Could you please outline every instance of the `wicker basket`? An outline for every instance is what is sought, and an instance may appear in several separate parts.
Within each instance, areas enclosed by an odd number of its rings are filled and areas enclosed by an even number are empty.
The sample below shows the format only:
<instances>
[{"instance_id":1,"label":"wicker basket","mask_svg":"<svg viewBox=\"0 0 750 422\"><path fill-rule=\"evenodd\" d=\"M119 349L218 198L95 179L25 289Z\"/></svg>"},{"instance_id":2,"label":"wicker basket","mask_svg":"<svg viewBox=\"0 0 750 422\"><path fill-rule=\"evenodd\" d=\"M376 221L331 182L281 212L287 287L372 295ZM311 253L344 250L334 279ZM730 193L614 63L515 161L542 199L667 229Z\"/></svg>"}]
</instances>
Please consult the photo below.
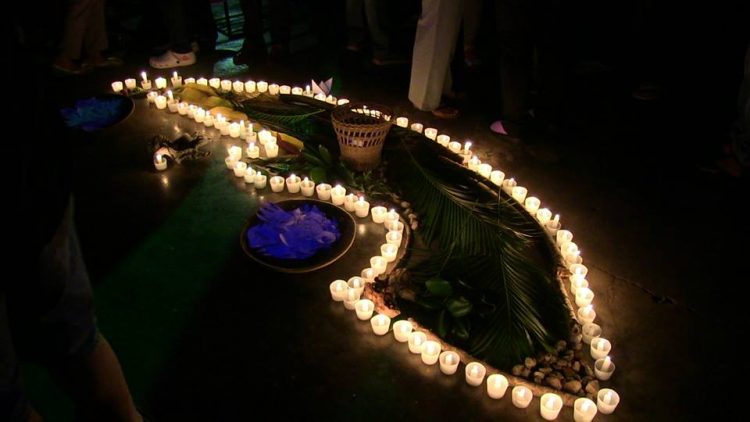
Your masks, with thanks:
<instances>
[{"instance_id":1,"label":"wicker basket","mask_svg":"<svg viewBox=\"0 0 750 422\"><path fill-rule=\"evenodd\" d=\"M333 110L331 117L341 151L341 158L348 163L356 170L363 171L375 168L380 161L382 149L386 136L392 124L393 111L385 106L375 104L353 103L348 103Z\"/></svg>"}]
</instances>

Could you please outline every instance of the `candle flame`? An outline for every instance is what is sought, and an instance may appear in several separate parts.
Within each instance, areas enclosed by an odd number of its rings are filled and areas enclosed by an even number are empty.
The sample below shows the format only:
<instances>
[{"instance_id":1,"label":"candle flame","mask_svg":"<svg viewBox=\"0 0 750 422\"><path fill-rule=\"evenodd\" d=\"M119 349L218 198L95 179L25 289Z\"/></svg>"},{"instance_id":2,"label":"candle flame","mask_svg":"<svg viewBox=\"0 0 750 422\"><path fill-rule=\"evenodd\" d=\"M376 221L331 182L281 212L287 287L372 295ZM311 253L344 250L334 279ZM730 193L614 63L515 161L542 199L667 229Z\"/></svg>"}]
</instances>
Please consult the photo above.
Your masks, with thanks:
<instances>
[{"instance_id":1,"label":"candle flame","mask_svg":"<svg viewBox=\"0 0 750 422\"><path fill-rule=\"evenodd\" d=\"M178 78L178 73L179 72L175 71L173 73L173 78L176 79Z\"/></svg>"},{"instance_id":2,"label":"candle flame","mask_svg":"<svg viewBox=\"0 0 750 422\"><path fill-rule=\"evenodd\" d=\"M364 200L363 196L359 196L359 202L364 202Z\"/></svg>"},{"instance_id":3,"label":"candle flame","mask_svg":"<svg viewBox=\"0 0 750 422\"><path fill-rule=\"evenodd\" d=\"M142 70L141 75L144 82L147 81L147 74L144 70L143 72Z\"/></svg>"}]
</instances>

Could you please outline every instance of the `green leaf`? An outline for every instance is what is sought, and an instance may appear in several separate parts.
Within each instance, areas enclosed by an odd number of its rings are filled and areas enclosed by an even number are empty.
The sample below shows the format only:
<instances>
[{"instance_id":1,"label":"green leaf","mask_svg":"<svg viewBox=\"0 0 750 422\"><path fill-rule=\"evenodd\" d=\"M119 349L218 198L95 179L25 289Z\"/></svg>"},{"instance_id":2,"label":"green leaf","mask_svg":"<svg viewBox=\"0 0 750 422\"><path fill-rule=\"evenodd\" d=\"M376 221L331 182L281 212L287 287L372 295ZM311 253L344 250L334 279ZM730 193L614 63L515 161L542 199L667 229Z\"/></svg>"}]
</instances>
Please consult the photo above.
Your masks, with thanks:
<instances>
[{"instance_id":1,"label":"green leaf","mask_svg":"<svg viewBox=\"0 0 750 422\"><path fill-rule=\"evenodd\" d=\"M469 326L467 320L464 318L458 318L454 319L454 323L451 330L451 333L458 338L465 341L469 339L470 333Z\"/></svg>"},{"instance_id":2,"label":"green leaf","mask_svg":"<svg viewBox=\"0 0 750 422\"><path fill-rule=\"evenodd\" d=\"M439 309L443 307L443 301L438 298L430 298L418 297L414 300L417 304L427 309L434 310Z\"/></svg>"},{"instance_id":3,"label":"green leaf","mask_svg":"<svg viewBox=\"0 0 750 422\"><path fill-rule=\"evenodd\" d=\"M439 278L434 278L425 282L425 285L428 291L433 295L439 297L447 297L454 293L450 282L446 280Z\"/></svg>"},{"instance_id":4,"label":"green leaf","mask_svg":"<svg viewBox=\"0 0 750 422\"><path fill-rule=\"evenodd\" d=\"M329 151L325 146L319 144L318 148L319 154L321 159L326 166L330 166L333 164L333 160L331 155Z\"/></svg>"},{"instance_id":5,"label":"green leaf","mask_svg":"<svg viewBox=\"0 0 750 422\"><path fill-rule=\"evenodd\" d=\"M452 298L447 301L446 307L453 317L458 318L463 317L469 314L473 308L472 304L469 300L464 297L460 297L456 298Z\"/></svg>"},{"instance_id":6,"label":"green leaf","mask_svg":"<svg viewBox=\"0 0 750 422\"><path fill-rule=\"evenodd\" d=\"M438 319L437 329L438 335L442 338L446 338L450 324L449 315L445 309L440 312Z\"/></svg>"},{"instance_id":7,"label":"green leaf","mask_svg":"<svg viewBox=\"0 0 750 422\"><path fill-rule=\"evenodd\" d=\"M327 179L327 172L325 168L323 167L315 167L311 169L310 174L311 179L316 183L322 183L326 181Z\"/></svg>"}]
</instances>

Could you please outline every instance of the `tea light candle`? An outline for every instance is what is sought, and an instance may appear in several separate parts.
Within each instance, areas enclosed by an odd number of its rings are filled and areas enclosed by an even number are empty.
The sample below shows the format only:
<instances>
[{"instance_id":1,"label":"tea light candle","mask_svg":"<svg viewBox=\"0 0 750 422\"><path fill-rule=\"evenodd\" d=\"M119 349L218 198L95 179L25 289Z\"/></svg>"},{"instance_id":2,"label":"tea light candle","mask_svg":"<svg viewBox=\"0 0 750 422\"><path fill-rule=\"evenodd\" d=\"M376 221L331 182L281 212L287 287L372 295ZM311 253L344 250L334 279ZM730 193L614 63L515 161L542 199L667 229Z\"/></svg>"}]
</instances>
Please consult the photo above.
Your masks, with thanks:
<instances>
[{"instance_id":1,"label":"tea light candle","mask_svg":"<svg viewBox=\"0 0 750 422\"><path fill-rule=\"evenodd\" d=\"M613 413L619 403L620 399L619 394L614 390L608 388L600 389L597 395L597 408L600 413L605 414L609 414Z\"/></svg>"},{"instance_id":2,"label":"tea light candle","mask_svg":"<svg viewBox=\"0 0 750 422\"><path fill-rule=\"evenodd\" d=\"M424 131L424 135L428 138L432 140L436 140L438 130L435 128L430 128L425 128Z\"/></svg>"},{"instance_id":3,"label":"tea light candle","mask_svg":"<svg viewBox=\"0 0 750 422\"><path fill-rule=\"evenodd\" d=\"M241 161L237 161L234 167L234 173L236 177L244 177L247 167L246 163Z\"/></svg>"},{"instance_id":4,"label":"tea light candle","mask_svg":"<svg viewBox=\"0 0 750 422\"><path fill-rule=\"evenodd\" d=\"M252 93L256 91L256 84L254 81L250 80L249 80L245 82L244 87L245 92L250 93Z\"/></svg>"},{"instance_id":5,"label":"tea light candle","mask_svg":"<svg viewBox=\"0 0 750 422\"><path fill-rule=\"evenodd\" d=\"M572 242L573 237L573 233L568 230L559 230L558 231L555 237L556 241L556 244L560 247L561 247L565 244Z\"/></svg>"},{"instance_id":6,"label":"tea light candle","mask_svg":"<svg viewBox=\"0 0 750 422\"><path fill-rule=\"evenodd\" d=\"M377 275L383 274L386 270L387 265L387 261L384 257L380 256L375 256L370 258L370 267L375 271Z\"/></svg>"},{"instance_id":7,"label":"tea light candle","mask_svg":"<svg viewBox=\"0 0 750 422\"><path fill-rule=\"evenodd\" d=\"M527 387L519 385L513 388L511 396L513 405L518 408L524 408L528 407L531 401L533 396L531 390Z\"/></svg>"},{"instance_id":8,"label":"tea light candle","mask_svg":"<svg viewBox=\"0 0 750 422\"><path fill-rule=\"evenodd\" d=\"M592 290L587 287L582 287L577 289L575 295L575 300L576 304L579 308L584 306L590 305L595 295Z\"/></svg>"},{"instance_id":9,"label":"tea light candle","mask_svg":"<svg viewBox=\"0 0 750 422\"><path fill-rule=\"evenodd\" d=\"M608 380L611 376L615 370L615 364L611 360L610 356L606 356L596 360L594 366L594 370L596 378L600 380Z\"/></svg>"},{"instance_id":10,"label":"tea light candle","mask_svg":"<svg viewBox=\"0 0 750 422\"><path fill-rule=\"evenodd\" d=\"M346 189L339 185L337 185L330 190L331 200L334 205L340 206L344 204L346 192Z\"/></svg>"},{"instance_id":11,"label":"tea light candle","mask_svg":"<svg viewBox=\"0 0 750 422\"><path fill-rule=\"evenodd\" d=\"M270 184L272 192L282 192L284 188L285 179L283 177L279 176L273 176L270 180Z\"/></svg>"},{"instance_id":12,"label":"tea light candle","mask_svg":"<svg viewBox=\"0 0 750 422\"><path fill-rule=\"evenodd\" d=\"M168 164L167 165L167 160L160 154L156 154L154 160L154 165L157 170L162 171L166 169Z\"/></svg>"},{"instance_id":13,"label":"tea light candle","mask_svg":"<svg viewBox=\"0 0 750 422\"><path fill-rule=\"evenodd\" d=\"M597 407L595 403L591 400L587 398L577 398L574 403L574 421L579 422L591 422L595 416L597 412Z\"/></svg>"},{"instance_id":14,"label":"tea light candle","mask_svg":"<svg viewBox=\"0 0 750 422\"><path fill-rule=\"evenodd\" d=\"M221 80L220 85L221 90L227 92L231 91L232 89L232 81L228 80Z\"/></svg>"},{"instance_id":15,"label":"tea light candle","mask_svg":"<svg viewBox=\"0 0 750 422\"><path fill-rule=\"evenodd\" d=\"M183 80L184 84L194 84L196 83L196 79L192 77L190 77Z\"/></svg>"},{"instance_id":16,"label":"tea light candle","mask_svg":"<svg viewBox=\"0 0 750 422\"><path fill-rule=\"evenodd\" d=\"M395 221L390 224L391 225L386 225L389 231L394 231L403 234L404 224L399 221Z\"/></svg>"},{"instance_id":17,"label":"tea light candle","mask_svg":"<svg viewBox=\"0 0 750 422\"><path fill-rule=\"evenodd\" d=\"M186 115L187 113L188 108L188 104L185 102L180 102L178 105L178 113L181 115Z\"/></svg>"},{"instance_id":18,"label":"tea light candle","mask_svg":"<svg viewBox=\"0 0 750 422\"><path fill-rule=\"evenodd\" d=\"M448 145L448 149L452 152L457 154L461 152L462 145L461 144L461 143L455 141L451 141Z\"/></svg>"},{"instance_id":19,"label":"tea light candle","mask_svg":"<svg viewBox=\"0 0 750 422\"><path fill-rule=\"evenodd\" d=\"M363 280L367 283L372 283L377 275L375 271L371 268L370 269L369 267L362 270L360 275Z\"/></svg>"},{"instance_id":20,"label":"tea light candle","mask_svg":"<svg viewBox=\"0 0 750 422\"><path fill-rule=\"evenodd\" d=\"M542 208L537 211L536 216L537 219L542 226L546 225L550 220L552 215L551 211L547 208Z\"/></svg>"},{"instance_id":21,"label":"tea light candle","mask_svg":"<svg viewBox=\"0 0 750 422\"><path fill-rule=\"evenodd\" d=\"M281 85L279 88L279 93L281 94L285 94L287 95L291 93L291 87L287 85Z\"/></svg>"},{"instance_id":22,"label":"tea light candle","mask_svg":"<svg viewBox=\"0 0 750 422\"><path fill-rule=\"evenodd\" d=\"M478 168L481 163L480 159L476 156L473 156L468 162L468 168L473 171L478 172Z\"/></svg>"},{"instance_id":23,"label":"tea light candle","mask_svg":"<svg viewBox=\"0 0 750 422\"><path fill-rule=\"evenodd\" d=\"M260 154L260 147L256 146L254 142L250 142L248 146L245 151L248 158L255 159L259 158Z\"/></svg>"},{"instance_id":24,"label":"tea light candle","mask_svg":"<svg viewBox=\"0 0 750 422\"><path fill-rule=\"evenodd\" d=\"M471 154L470 149L472 145L472 142L467 140L464 145L463 148L463 154L465 155L469 155Z\"/></svg>"},{"instance_id":25,"label":"tea light candle","mask_svg":"<svg viewBox=\"0 0 750 422\"><path fill-rule=\"evenodd\" d=\"M361 195L358 200L355 204L355 212L356 216L361 218L365 218L368 216L369 212L370 204L369 202L364 200L364 199Z\"/></svg>"},{"instance_id":26,"label":"tea light candle","mask_svg":"<svg viewBox=\"0 0 750 422\"><path fill-rule=\"evenodd\" d=\"M582 326L582 339L584 343L589 344L591 343L593 339L600 337L602 333L602 328L597 324L593 323L589 323Z\"/></svg>"},{"instance_id":27,"label":"tea light candle","mask_svg":"<svg viewBox=\"0 0 750 422\"><path fill-rule=\"evenodd\" d=\"M165 96L159 95L155 97L154 102L156 108L161 110L166 109L167 105L167 100Z\"/></svg>"},{"instance_id":28,"label":"tea light candle","mask_svg":"<svg viewBox=\"0 0 750 422\"><path fill-rule=\"evenodd\" d=\"M179 104L178 102L173 100L174 101L169 101L168 100L167 105L169 112L173 113L177 113L179 111L178 106L179 108Z\"/></svg>"},{"instance_id":29,"label":"tea light candle","mask_svg":"<svg viewBox=\"0 0 750 422\"><path fill-rule=\"evenodd\" d=\"M264 189L266 185L267 181L267 176L262 174L260 171L256 174L254 181L254 187L257 189Z\"/></svg>"},{"instance_id":30,"label":"tea light candle","mask_svg":"<svg viewBox=\"0 0 750 422\"><path fill-rule=\"evenodd\" d=\"M490 173L490 178L491 182L497 186L502 186L503 181L505 176L505 173L499 170L495 170Z\"/></svg>"},{"instance_id":31,"label":"tea light candle","mask_svg":"<svg viewBox=\"0 0 750 422\"><path fill-rule=\"evenodd\" d=\"M354 310L356 302L360 299L361 293L358 289L347 287L346 294L344 300L344 305L347 310Z\"/></svg>"},{"instance_id":32,"label":"tea light candle","mask_svg":"<svg viewBox=\"0 0 750 422\"><path fill-rule=\"evenodd\" d=\"M244 92L244 83L240 81L235 81L232 83L232 87L235 92L240 93Z\"/></svg>"},{"instance_id":33,"label":"tea light candle","mask_svg":"<svg viewBox=\"0 0 750 422\"><path fill-rule=\"evenodd\" d=\"M413 326L411 322L406 320L398 320L393 325L393 332L395 340L402 343L409 341L409 337L413 330Z\"/></svg>"},{"instance_id":34,"label":"tea light candle","mask_svg":"<svg viewBox=\"0 0 750 422\"><path fill-rule=\"evenodd\" d=\"M511 192L511 196L517 201L522 204L523 204L525 199L528 192L527 188L526 188L522 186L516 186L512 188Z\"/></svg>"},{"instance_id":35,"label":"tea light candle","mask_svg":"<svg viewBox=\"0 0 750 422\"><path fill-rule=\"evenodd\" d=\"M428 365L434 365L438 360L441 350L441 344L433 340L429 340L424 342L421 353L421 358L422 362Z\"/></svg>"},{"instance_id":36,"label":"tea light candle","mask_svg":"<svg viewBox=\"0 0 750 422\"><path fill-rule=\"evenodd\" d=\"M396 258L397 253L398 251L398 247L392 244L385 243L381 245L380 249L382 258L385 258L387 262L393 262Z\"/></svg>"},{"instance_id":37,"label":"tea light candle","mask_svg":"<svg viewBox=\"0 0 750 422\"><path fill-rule=\"evenodd\" d=\"M543 418L547 420L552 420L556 419L562 407L563 403L561 398L557 394L551 393L546 393L541 396L540 402L540 413Z\"/></svg>"},{"instance_id":38,"label":"tea light candle","mask_svg":"<svg viewBox=\"0 0 750 422\"><path fill-rule=\"evenodd\" d=\"M331 299L337 302L343 302L346 297L346 292L349 286L343 279L334 281L328 286L331 292Z\"/></svg>"},{"instance_id":39,"label":"tea light candle","mask_svg":"<svg viewBox=\"0 0 750 422\"><path fill-rule=\"evenodd\" d=\"M206 78L202 77L201 77L197 79L196 83L199 85L208 86L208 81Z\"/></svg>"},{"instance_id":40,"label":"tea light candle","mask_svg":"<svg viewBox=\"0 0 750 422\"><path fill-rule=\"evenodd\" d=\"M579 252L579 249L576 243L571 241L568 241L563 243L559 246L560 248L561 254L564 256L569 254L573 254ZM559 230L558 233L560 232Z\"/></svg>"},{"instance_id":41,"label":"tea light candle","mask_svg":"<svg viewBox=\"0 0 750 422\"><path fill-rule=\"evenodd\" d=\"M245 182L250 184L254 183L255 178L256 174L256 171L250 167L247 167L245 172L244 179Z\"/></svg>"},{"instance_id":42,"label":"tea light candle","mask_svg":"<svg viewBox=\"0 0 750 422\"><path fill-rule=\"evenodd\" d=\"M112 82L111 87L112 85L112 90L116 93L120 93L124 88L123 82L121 81L114 81L116 82Z\"/></svg>"},{"instance_id":43,"label":"tea light candle","mask_svg":"<svg viewBox=\"0 0 750 422\"><path fill-rule=\"evenodd\" d=\"M205 110L201 108L197 108L194 113L194 119L197 123L201 123L205 121L206 112Z\"/></svg>"},{"instance_id":44,"label":"tea light candle","mask_svg":"<svg viewBox=\"0 0 750 422\"><path fill-rule=\"evenodd\" d=\"M504 375L500 374L491 374L487 379L487 392L490 397L494 399L501 399L505 395L508 385L508 380Z\"/></svg>"},{"instance_id":45,"label":"tea light candle","mask_svg":"<svg viewBox=\"0 0 750 422\"><path fill-rule=\"evenodd\" d=\"M300 184L300 189L303 196L308 197L312 197L315 191L315 183L312 181L307 178L309 177L305 177Z\"/></svg>"},{"instance_id":46,"label":"tea light candle","mask_svg":"<svg viewBox=\"0 0 750 422\"><path fill-rule=\"evenodd\" d=\"M436 137L437 142L441 145L445 147L448 147L451 137L447 135L441 134Z\"/></svg>"},{"instance_id":47,"label":"tea light candle","mask_svg":"<svg viewBox=\"0 0 750 422\"><path fill-rule=\"evenodd\" d=\"M225 164L228 169L233 170L235 165L237 161L238 160L231 155L229 155L229 156L225 158Z\"/></svg>"},{"instance_id":48,"label":"tea light candle","mask_svg":"<svg viewBox=\"0 0 750 422\"><path fill-rule=\"evenodd\" d=\"M240 135L240 125L237 123L230 123L228 127L228 132L230 137L234 138L238 138Z\"/></svg>"},{"instance_id":49,"label":"tea light candle","mask_svg":"<svg viewBox=\"0 0 750 422\"><path fill-rule=\"evenodd\" d=\"M236 161L242 158L242 150L239 146L233 145L228 150L229 155L233 157Z\"/></svg>"},{"instance_id":50,"label":"tea light candle","mask_svg":"<svg viewBox=\"0 0 750 422\"><path fill-rule=\"evenodd\" d=\"M142 73L141 71L142 82L141 80L141 85L144 90L150 90L152 87L151 81L147 79L147 75L145 71L143 71Z\"/></svg>"},{"instance_id":51,"label":"tea light candle","mask_svg":"<svg viewBox=\"0 0 750 422\"><path fill-rule=\"evenodd\" d=\"M355 211L355 204L357 200L357 196L352 193L349 194L345 196L344 207L347 211L351 212Z\"/></svg>"},{"instance_id":52,"label":"tea light candle","mask_svg":"<svg viewBox=\"0 0 750 422\"><path fill-rule=\"evenodd\" d=\"M472 362L467 364L465 370L465 378L467 383L472 386L477 386L481 385L484 379L486 372L486 368L480 363L476 362Z\"/></svg>"},{"instance_id":53,"label":"tea light candle","mask_svg":"<svg viewBox=\"0 0 750 422\"><path fill-rule=\"evenodd\" d=\"M481 164L477 167L477 172L482 176L489 179L492 171L492 166L488 164L485 163Z\"/></svg>"},{"instance_id":54,"label":"tea light candle","mask_svg":"<svg viewBox=\"0 0 750 422\"><path fill-rule=\"evenodd\" d=\"M302 88L298 87L293 87L291 91L292 94L295 95L302 95L304 94L304 90Z\"/></svg>"},{"instance_id":55,"label":"tea light candle","mask_svg":"<svg viewBox=\"0 0 750 422\"><path fill-rule=\"evenodd\" d=\"M581 264L573 264L569 266L570 273L571 271L572 275L571 277L579 277L583 278L587 277L588 269L585 265Z\"/></svg>"},{"instance_id":56,"label":"tea light candle","mask_svg":"<svg viewBox=\"0 0 750 422\"><path fill-rule=\"evenodd\" d=\"M279 148L277 144L268 142L269 143L266 143L264 147L266 154L267 158L274 158L278 156Z\"/></svg>"},{"instance_id":57,"label":"tea light candle","mask_svg":"<svg viewBox=\"0 0 750 422\"><path fill-rule=\"evenodd\" d=\"M380 224L384 223L386 216L387 211L385 207L381 206L375 206L370 210L372 219L374 223Z\"/></svg>"},{"instance_id":58,"label":"tea light candle","mask_svg":"<svg viewBox=\"0 0 750 422\"><path fill-rule=\"evenodd\" d=\"M165 89L167 85L167 83L166 79L162 77L159 77L155 79L156 90L157 89Z\"/></svg>"},{"instance_id":59,"label":"tea light candle","mask_svg":"<svg viewBox=\"0 0 750 422\"><path fill-rule=\"evenodd\" d=\"M206 112L205 115L204 120L203 122L206 127L212 127L214 124L214 119L213 115L209 112Z\"/></svg>"},{"instance_id":60,"label":"tea light candle","mask_svg":"<svg viewBox=\"0 0 750 422\"><path fill-rule=\"evenodd\" d=\"M321 183L316 186L316 191L318 198L319 199L325 201L329 200L331 198L331 194L332 188L330 184L325 183Z\"/></svg>"},{"instance_id":61,"label":"tea light candle","mask_svg":"<svg viewBox=\"0 0 750 422\"><path fill-rule=\"evenodd\" d=\"M155 100L157 96L159 96L158 92L154 91L150 91L146 96L148 104L149 103L155 103Z\"/></svg>"},{"instance_id":62,"label":"tea light candle","mask_svg":"<svg viewBox=\"0 0 750 422\"><path fill-rule=\"evenodd\" d=\"M340 98L342 99L338 99L336 104L340 106L340 105L344 105L350 103L350 100L349 100L345 98Z\"/></svg>"},{"instance_id":63,"label":"tea light candle","mask_svg":"<svg viewBox=\"0 0 750 422\"><path fill-rule=\"evenodd\" d=\"M367 320L371 318L374 310L374 304L371 300L367 299L359 299L355 304L355 309L358 319L363 320Z\"/></svg>"},{"instance_id":64,"label":"tea light candle","mask_svg":"<svg viewBox=\"0 0 750 422\"><path fill-rule=\"evenodd\" d=\"M530 215L535 216L541 204L541 201L536 197L531 196L533 197L527 197L524 202L524 206L526 210Z\"/></svg>"},{"instance_id":65,"label":"tea light candle","mask_svg":"<svg viewBox=\"0 0 750 422\"><path fill-rule=\"evenodd\" d=\"M456 352L450 351L445 351L440 354L439 359L439 363L441 372L447 375L451 375L455 373L460 362L460 357Z\"/></svg>"},{"instance_id":66,"label":"tea light candle","mask_svg":"<svg viewBox=\"0 0 750 422\"><path fill-rule=\"evenodd\" d=\"M424 332L414 331L409 334L408 339L408 346L411 353L417 354L421 354L423 346L426 340L426 336Z\"/></svg>"},{"instance_id":67,"label":"tea light candle","mask_svg":"<svg viewBox=\"0 0 750 422\"><path fill-rule=\"evenodd\" d=\"M257 135L252 129L252 125L250 125L250 129L246 129L245 141L249 143L256 143L257 141Z\"/></svg>"},{"instance_id":68,"label":"tea light candle","mask_svg":"<svg viewBox=\"0 0 750 422\"><path fill-rule=\"evenodd\" d=\"M125 88L129 89L127 90L132 90L136 88L136 79L132 78L127 78L129 79L125 79Z\"/></svg>"},{"instance_id":69,"label":"tea light candle","mask_svg":"<svg viewBox=\"0 0 750 422\"><path fill-rule=\"evenodd\" d=\"M388 332L390 325L390 318L387 316L382 314L378 314L370 320L373 332L377 335L383 336Z\"/></svg>"},{"instance_id":70,"label":"tea light candle","mask_svg":"<svg viewBox=\"0 0 750 422\"><path fill-rule=\"evenodd\" d=\"M389 244L393 245L398 248L400 245L402 241L402 233L397 231L389 231L386 235L386 242Z\"/></svg>"},{"instance_id":71,"label":"tea light candle","mask_svg":"<svg viewBox=\"0 0 750 422\"><path fill-rule=\"evenodd\" d=\"M406 128L408 125L408 118L404 117L398 117L396 120L396 124L401 127Z\"/></svg>"},{"instance_id":72,"label":"tea light candle","mask_svg":"<svg viewBox=\"0 0 750 422\"><path fill-rule=\"evenodd\" d=\"M384 221L385 226L388 227L394 222L398 222L399 220L399 214L394 210L396 209L391 209L386 215Z\"/></svg>"},{"instance_id":73,"label":"tea light candle","mask_svg":"<svg viewBox=\"0 0 750 422\"><path fill-rule=\"evenodd\" d=\"M422 133L424 125L420 123L412 123L410 127L411 130L420 133Z\"/></svg>"},{"instance_id":74,"label":"tea light candle","mask_svg":"<svg viewBox=\"0 0 750 422\"><path fill-rule=\"evenodd\" d=\"M552 220L548 221L545 227L548 232L551 236L555 237L557 232L560 228L561 227L560 222L559 214L556 214L554 218Z\"/></svg>"},{"instance_id":75,"label":"tea light candle","mask_svg":"<svg viewBox=\"0 0 750 422\"><path fill-rule=\"evenodd\" d=\"M329 94L326 98L325 101L328 103L335 105L336 103L336 98ZM270 88L269 86L269 90L270 92Z\"/></svg>"},{"instance_id":76,"label":"tea light candle","mask_svg":"<svg viewBox=\"0 0 750 422\"><path fill-rule=\"evenodd\" d=\"M278 95L279 93L279 85L274 83L273 83L269 85L268 86L268 90L269 94L274 95Z\"/></svg>"},{"instance_id":77,"label":"tea light candle","mask_svg":"<svg viewBox=\"0 0 750 422\"><path fill-rule=\"evenodd\" d=\"M300 191L301 179L297 176L293 174L290 175L290 176L286 178L286 185L289 193L297 193Z\"/></svg>"},{"instance_id":78,"label":"tea light candle","mask_svg":"<svg viewBox=\"0 0 750 422\"><path fill-rule=\"evenodd\" d=\"M611 350L611 342L605 338L599 337L600 338L592 339L590 346L590 353L593 359L601 359L607 356Z\"/></svg>"},{"instance_id":79,"label":"tea light candle","mask_svg":"<svg viewBox=\"0 0 750 422\"><path fill-rule=\"evenodd\" d=\"M268 91L268 83L264 81L258 81L256 84L256 89L259 91L257 92L263 93Z\"/></svg>"},{"instance_id":80,"label":"tea light candle","mask_svg":"<svg viewBox=\"0 0 750 422\"><path fill-rule=\"evenodd\" d=\"M579 323L584 324L590 323L594 321L596 317L596 313L593 309L593 306L590 304L586 306L579 308L577 312L577 315Z\"/></svg>"},{"instance_id":81,"label":"tea light candle","mask_svg":"<svg viewBox=\"0 0 750 422\"><path fill-rule=\"evenodd\" d=\"M173 87L178 87L182 86L182 81L183 83L182 77L177 74L179 73L175 71L174 70L173 75L170 79Z\"/></svg>"}]
</instances>

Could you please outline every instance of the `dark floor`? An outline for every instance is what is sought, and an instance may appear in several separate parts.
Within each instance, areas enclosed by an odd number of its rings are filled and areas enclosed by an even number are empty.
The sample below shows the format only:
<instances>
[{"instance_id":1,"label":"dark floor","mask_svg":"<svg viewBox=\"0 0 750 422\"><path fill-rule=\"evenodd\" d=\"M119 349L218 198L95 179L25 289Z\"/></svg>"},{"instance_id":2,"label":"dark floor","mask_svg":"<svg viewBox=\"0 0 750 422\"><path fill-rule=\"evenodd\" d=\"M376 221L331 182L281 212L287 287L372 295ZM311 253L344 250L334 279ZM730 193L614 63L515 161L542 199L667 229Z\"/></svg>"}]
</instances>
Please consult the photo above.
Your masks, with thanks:
<instances>
[{"instance_id":1,"label":"dark floor","mask_svg":"<svg viewBox=\"0 0 750 422\"><path fill-rule=\"evenodd\" d=\"M701 120L730 121L723 108L700 103L702 114L682 103L684 95L667 91L658 101L642 102L631 98L631 80L617 68L578 66L566 74L566 100L556 132L538 133L519 142L489 133L492 74L488 65L472 72L459 68L459 83L468 93L459 119L446 122L412 108L407 99L409 65L381 69L370 66L366 56L343 55L340 45L307 41L294 50L288 64L264 63L249 68L232 66L230 56L238 42L220 43L216 52L200 54L199 64L179 69L181 75L247 77L296 85L333 76L337 95L392 105L398 113L459 138L471 138L481 159L513 176L550 209L561 214L563 226L573 232L587 265L601 325L613 344L617 371L608 385L620 392L622 402L613 416L598 415L597 420L693 420L710 411L717 417L736 407L726 382L743 380L748 366L739 345L749 322L744 297L747 214L741 200L748 195L747 181L699 170L727 131L722 127L705 128ZM325 285L302 277L276 284L277 275L248 264L235 240L245 217L257 201L238 188L217 153L207 160L153 173L146 148L149 137L159 133L170 136L193 127L185 120L149 109L137 99L135 113L120 125L96 134L80 147L76 184L77 220L82 244L96 289L99 323L121 359L137 403L156 420L236 420L253 418L261 407L279 418L538 420L538 401L526 411L515 409L507 398L494 403L482 392L425 366L389 338L375 338L344 309L329 302ZM134 76L147 66L146 55L130 54L124 67L100 70L77 78L59 79L67 99L109 91L110 82ZM36 405L49 420L68 420L71 406L36 368L27 368L26 381ZM336 265L323 270L315 279L339 278ZM573 420L569 408L559 419Z\"/></svg>"}]
</instances>

